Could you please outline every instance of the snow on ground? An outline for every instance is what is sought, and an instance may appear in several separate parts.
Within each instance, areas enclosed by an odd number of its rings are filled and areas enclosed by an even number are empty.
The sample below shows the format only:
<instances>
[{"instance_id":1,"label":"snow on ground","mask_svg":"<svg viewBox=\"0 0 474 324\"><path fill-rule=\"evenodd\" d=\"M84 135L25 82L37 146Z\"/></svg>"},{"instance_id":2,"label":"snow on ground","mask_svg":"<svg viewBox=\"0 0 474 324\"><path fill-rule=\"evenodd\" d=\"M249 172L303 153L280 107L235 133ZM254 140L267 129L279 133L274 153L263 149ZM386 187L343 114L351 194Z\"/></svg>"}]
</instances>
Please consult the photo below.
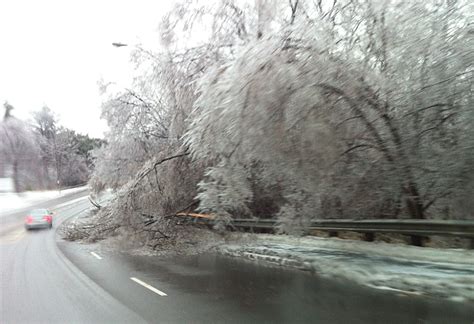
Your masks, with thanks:
<instances>
[{"instance_id":1,"label":"snow on ground","mask_svg":"<svg viewBox=\"0 0 474 324\"><path fill-rule=\"evenodd\" d=\"M355 241L330 238L306 237L302 238L263 234L247 234L239 241L217 247L218 251L226 255L257 261L261 261L275 265L300 269L325 277L349 280L373 288L393 291L399 293L433 296L462 301L467 300L474 301L474 250L424 248L395 244Z\"/></svg>"},{"instance_id":2,"label":"snow on ground","mask_svg":"<svg viewBox=\"0 0 474 324\"><path fill-rule=\"evenodd\" d=\"M62 190L59 192L58 190L44 191L29 191L21 193L0 193L0 213L5 213L28 207L37 203L49 200L60 197L83 190L87 188L87 186L80 187Z\"/></svg>"}]
</instances>

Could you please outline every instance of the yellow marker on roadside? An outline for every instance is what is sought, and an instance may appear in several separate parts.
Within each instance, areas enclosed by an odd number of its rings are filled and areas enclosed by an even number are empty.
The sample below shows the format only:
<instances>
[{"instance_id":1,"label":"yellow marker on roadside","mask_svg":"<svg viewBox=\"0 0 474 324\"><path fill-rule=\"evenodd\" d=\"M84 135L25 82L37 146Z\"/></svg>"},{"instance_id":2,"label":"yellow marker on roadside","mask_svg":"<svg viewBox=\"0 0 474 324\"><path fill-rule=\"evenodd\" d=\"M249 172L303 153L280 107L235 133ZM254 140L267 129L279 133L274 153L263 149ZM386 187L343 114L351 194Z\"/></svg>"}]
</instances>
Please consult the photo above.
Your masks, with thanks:
<instances>
[{"instance_id":1,"label":"yellow marker on roadside","mask_svg":"<svg viewBox=\"0 0 474 324\"><path fill-rule=\"evenodd\" d=\"M26 231L24 228L20 228L15 230L4 234L5 235L0 236L0 244L9 244L14 243L20 240L25 237L26 233Z\"/></svg>"}]
</instances>

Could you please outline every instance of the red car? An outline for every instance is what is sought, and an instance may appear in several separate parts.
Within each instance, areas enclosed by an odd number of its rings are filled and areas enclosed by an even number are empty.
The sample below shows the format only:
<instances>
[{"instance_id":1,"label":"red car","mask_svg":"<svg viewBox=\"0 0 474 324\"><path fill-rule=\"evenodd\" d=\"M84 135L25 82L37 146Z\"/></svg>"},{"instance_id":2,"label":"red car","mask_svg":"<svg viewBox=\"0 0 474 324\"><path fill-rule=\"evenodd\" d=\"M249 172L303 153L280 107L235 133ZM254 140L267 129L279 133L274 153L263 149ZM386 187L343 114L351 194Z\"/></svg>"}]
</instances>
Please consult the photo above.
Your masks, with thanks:
<instances>
[{"instance_id":1,"label":"red car","mask_svg":"<svg viewBox=\"0 0 474 324\"><path fill-rule=\"evenodd\" d=\"M25 226L26 230L28 230L34 228L47 228L51 229L53 224L53 213L50 211L46 209L36 209L29 212L25 219Z\"/></svg>"}]
</instances>

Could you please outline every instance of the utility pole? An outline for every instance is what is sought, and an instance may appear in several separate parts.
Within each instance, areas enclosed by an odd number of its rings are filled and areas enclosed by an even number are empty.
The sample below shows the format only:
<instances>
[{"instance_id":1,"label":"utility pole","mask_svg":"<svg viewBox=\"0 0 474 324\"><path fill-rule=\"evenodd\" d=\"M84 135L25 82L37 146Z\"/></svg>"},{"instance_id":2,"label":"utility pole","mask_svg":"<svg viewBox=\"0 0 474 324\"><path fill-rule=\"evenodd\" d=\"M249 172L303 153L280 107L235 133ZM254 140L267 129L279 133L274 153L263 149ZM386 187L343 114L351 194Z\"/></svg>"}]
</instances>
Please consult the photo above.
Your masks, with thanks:
<instances>
[{"instance_id":1,"label":"utility pole","mask_svg":"<svg viewBox=\"0 0 474 324\"><path fill-rule=\"evenodd\" d=\"M56 182L59 193L59 195L61 194L61 190L60 175L61 175L60 168L60 162L59 160L57 147L56 136L55 131L53 134L53 142L54 150L55 162L56 168L57 180Z\"/></svg>"}]
</instances>

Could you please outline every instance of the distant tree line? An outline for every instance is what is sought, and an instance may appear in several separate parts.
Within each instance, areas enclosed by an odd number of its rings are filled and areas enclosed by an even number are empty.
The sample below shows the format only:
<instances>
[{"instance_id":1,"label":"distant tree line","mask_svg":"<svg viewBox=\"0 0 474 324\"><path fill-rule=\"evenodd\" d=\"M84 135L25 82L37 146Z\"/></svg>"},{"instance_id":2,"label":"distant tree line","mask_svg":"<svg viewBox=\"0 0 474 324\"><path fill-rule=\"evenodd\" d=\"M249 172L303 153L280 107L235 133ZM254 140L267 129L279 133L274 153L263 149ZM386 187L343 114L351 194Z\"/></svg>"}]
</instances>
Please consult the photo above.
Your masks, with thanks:
<instances>
[{"instance_id":1,"label":"distant tree line","mask_svg":"<svg viewBox=\"0 0 474 324\"><path fill-rule=\"evenodd\" d=\"M161 22L161 52L151 52L138 46L133 56L140 69L133 88L113 93L109 91L109 99L103 104L102 113L111 128L107 142L96 154L97 161L91 182L97 191L109 186L120 191L120 197L108 211L130 225L139 227L145 215L166 216L184 209L214 214L223 224L234 217L278 218L282 232L296 232L315 218L415 218L472 219L474 188L474 104L473 96L474 34L471 3L465 0L427 1L369 1L363 0L323 1L245 1L222 0L218 1L182 1Z\"/></svg>"},{"instance_id":2,"label":"distant tree line","mask_svg":"<svg viewBox=\"0 0 474 324\"><path fill-rule=\"evenodd\" d=\"M105 142L101 139L91 138L87 135L78 134L74 131L59 125L53 112L46 106L32 114L32 120L28 123L15 117L13 113L14 107L8 103L4 104L5 112L4 117L0 124L0 177L12 177L15 191L19 192L27 190L54 189L81 184L87 182L94 165L92 150L99 148Z\"/></svg>"}]
</instances>

